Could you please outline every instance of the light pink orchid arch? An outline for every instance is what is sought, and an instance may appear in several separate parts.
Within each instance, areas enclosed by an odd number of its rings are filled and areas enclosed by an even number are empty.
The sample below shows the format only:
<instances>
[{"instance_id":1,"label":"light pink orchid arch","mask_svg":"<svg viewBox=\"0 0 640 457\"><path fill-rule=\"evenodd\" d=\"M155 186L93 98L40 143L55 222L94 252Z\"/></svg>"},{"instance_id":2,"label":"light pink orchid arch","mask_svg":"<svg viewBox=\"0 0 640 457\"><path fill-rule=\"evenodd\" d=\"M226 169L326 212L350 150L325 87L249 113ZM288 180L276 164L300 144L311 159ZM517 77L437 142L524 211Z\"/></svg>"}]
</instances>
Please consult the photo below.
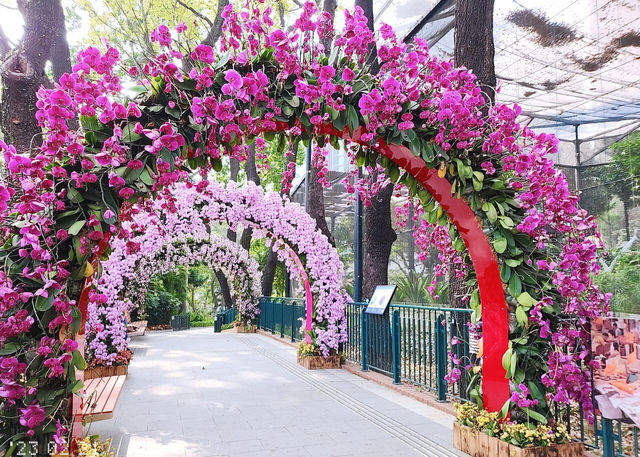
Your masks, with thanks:
<instances>
[{"instance_id":1,"label":"light pink orchid arch","mask_svg":"<svg viewBox=\"0 0 640 457\"><path fill-rule=\"evenodd\" d=\"M111 242L113 251L109 259L102 263L104 271L98 284L99 293L93 294L87 329L90 349L99 357L108 360L116 356L106 350L105 339L116 342L113 349L120 350L127 348L121 316L133 297L126 293L128 284L135 278L136 285L147 282L154 270L160 272L195 261L184 257L199 257L209 249L224 245L225 251L235 254L237 260L244 257L235 249L211 236L217 224L227 225L234 230L251 227L254 237L265 238L292 275L304 285L308 304L306 326L307 341L312 342L326 355L338 349L339 344L347 340L347 331L344 312L347 296L342 285L343 267L336 250L318 230L313 219L297 204L284 199L277 193L263 190L251 182L243 188L232 182L225 186L215 181L204 181L198 184L180 183L169 188L156 199L131 210L131 220L122 224L126 237ZM253 322L257 314L259 273L254 273L253 285L241 284L256 291L239 304L240 315ZM229 276L242 278L242 274L232 269ZM189 252L191 243L203 245ZM105 328L104 320L111 322L111 328ZM247 289L239 286L236 293ZM210 247L204 246L203 241L209 242Z\"/></svg>"},{"instance_id":2,"label":"light pink orchid arch","mask_svg":"<svg viewBox=\"0 0 640 457\"><path fill-rule=\"evenodd\" d=\"M112 244L113 251L107 260L102 263L103 273L98 283L98 289L101 293L92 295L94 299L89 306L89 316L86 326L88 360L97 360L102 364L111 365L122 351L127 350L129 341L124 318L126 309L130 311L139 306L146 296L148 284L154 276L175 270L179 266L190 266L200 262L222 271L229 280L231 294L238 307L240 321L251 324L255 322L259 313L258 302L261 295L261 274L258 263L239 245L215 233L204 237L198 236L187 238L183 236L176 237L162 229L163 221L159 214L152 212L142 212L137 215L134 223L124 224L127 229L136 224L144 224L146 231L127 240L117 239Z\"/></svg>"}]
</instances>

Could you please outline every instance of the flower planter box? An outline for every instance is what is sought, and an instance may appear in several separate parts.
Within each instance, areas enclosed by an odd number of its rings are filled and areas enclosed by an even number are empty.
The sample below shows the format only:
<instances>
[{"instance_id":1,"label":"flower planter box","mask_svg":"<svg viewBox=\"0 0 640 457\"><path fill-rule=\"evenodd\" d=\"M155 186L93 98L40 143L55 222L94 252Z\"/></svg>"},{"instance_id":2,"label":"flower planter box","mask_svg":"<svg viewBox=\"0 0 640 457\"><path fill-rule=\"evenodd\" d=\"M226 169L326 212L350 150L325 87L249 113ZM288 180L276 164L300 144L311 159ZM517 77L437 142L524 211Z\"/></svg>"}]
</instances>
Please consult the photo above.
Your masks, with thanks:
<instances>
[{"instance_id":1,"label":"flower planter box","mask_svg":"<svg viewBox=\"0 0 640 457\"><path fill-rule=\"evenodd\" d=\"M234 325L234 332L237 333L256 333L256 326L251 325L251 326L238 325Z\"/></svg>"},{"instance_id":2,"label":"flower planter box","mask_svg":"<svg viewBox=\"0 0 640 457\"><path fill-rule=\"evenodd\" d=\"M329 356L327 359L322 356L314 355L302 355L298 354L297 359L298 363L305 368L310 370L319 369L340 369L340 357L337 355Z\"/></svg>"},{"instance_id":3,"label":"flower planter box","mask_svg":"<svg viewBox=\"0 0 640 457\"><path fill-rule=\"evenodd\" d=\"M97 378L114 376L127 375L128 373L128 365L118 365L116 366L102 366L88 367L84 372L84 379L87 380Z\"/></svg>"},{"instance_id":4,"label":"flower planter box","mask_svg":"<svg viewBox=\"0 0 640 457\"><path fill-rule=\"evenodd\" d=\"M474 457L584 457L584 448L582 443L570 443L545 447L537 447L521 448L481 432L477 432L468 427L461 424L456 421L454 424L454 430L453 443L455 448Z\"/></svg>"}]
</instances>

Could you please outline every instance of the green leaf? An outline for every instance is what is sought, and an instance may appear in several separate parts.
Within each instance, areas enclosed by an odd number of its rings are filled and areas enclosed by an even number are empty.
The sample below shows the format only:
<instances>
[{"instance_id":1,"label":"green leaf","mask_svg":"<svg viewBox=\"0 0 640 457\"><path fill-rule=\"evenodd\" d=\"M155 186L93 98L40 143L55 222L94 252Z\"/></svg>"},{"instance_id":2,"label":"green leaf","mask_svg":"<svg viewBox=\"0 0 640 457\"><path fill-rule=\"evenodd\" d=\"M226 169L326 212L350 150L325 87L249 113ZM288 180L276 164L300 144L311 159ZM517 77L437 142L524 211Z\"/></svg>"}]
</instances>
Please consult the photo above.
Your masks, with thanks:
<instances>
[{"instance_id":1,"label":"green leaf","mask_svg":"<svg viewBox=\"0 0 640 457\"><path fill-rule=\"evenodd\" d=\"M520 265L522 263L522 259L520 258L518 259L506 259L505 262L508 266L512 267L516 267Z\"/></svg>"},{"instance_id":2,"label":"green leaf","mask_svg":"<svg viewBox=\"0 0 640 457\"><path fill-rule=\"evenodd\" d=\"M525 291L518 296L517 297L517 301L527 310L534 306L537 302L529 293Z\"/></svg>"},{"instance_id":3,"label":"green leaf","mask_svg":"<svg viewBox=\"0 0 640 457\"><path fill-rule=\"evenodd\" d=\"M82 380L76 380L72 386L71 388L71 392L74 394L78 393L84 386L84 384Z\"/></svg>"},{"instance_id":4,"label":"green leaf","mask_svg":"<svg viewBox=\"0 0 640 457\"><path fill-rule=\"evenodd\" d=\"M83 356L79 350L75 350L72 356L72 364L79 370L85 370L87 366Z\"/></svg>"},{"instance_id":5,"label":"green leaf","mask_svg":"<svg viewBox=\"0 0 640 457\"><path fill-rule=\"evenodd\" d=\"M494 205L490 202L488 202L483 205L483 209L485 212L489 221L493 223L497 220L498 215ZM485 206L486 204L486 208L485 210Z\"/></svg>"},{"instance_id":6,"label":"green leaf","mask_svg":"<svg viewBox=\"0 0 640 457\"><path fill-rule=\"evenodd\" d=\"M500 411L500 413L499 417L502 418L507 418L509 412L510 406L510 399L507 399Z\"/></svg>"},{"instance_id":7,"label":"green leaf","mask_svg":"<svg viewBox=\"0 0 640 457\"><path fill-rule=\"evenodd\" d=\"M458 237L458 239L457 237L453 243L453 245L454 249L458 252L461 252L465 250L465 246L464 242L462 238Z\"/></svg>"},{"instance_id":8,"label":"green leaf","mask_svg":"<svg viewBox=\"0 0 640 457\"><path fill-rule=\"evenodd\" d=\"M508 348L503 355L502 362L503 368L508 372L510 371L511 359L513 351L512 348Z\"/></svg>"},{"instance_id":9,"label":"green leaf","mask_svg":"<svg viewBox=\"0 0 640 457\"><path fill-rule=\"evenodd\" d=\"M53 291L50 290L47 297L38 296L35 300L35 307L37 311L43 312L47 310L52 307L55 296L54 297Z\"/></svg>"},{"instance_id":10,"label":"green leaf","mask_svg":"<svg viewBox=\"0 0 640 457\"><path fill-rule=\"evenodd\" d=\"M286 101L291 107L296 108L300 106L300 99L298 96L294 96L291 98L287 98Z\"/></svg>"},{"instance_id":11,"label":"green leaf","mask_svg":"<svg viewBox=\"0 0 640 457\"><path fill-rule=\"evenodd\" d=\"M542 424L547 424L547 419L541 414L535 411L528 408L522 408L529 417L534 420Z\"/></svg>"},{"instance_id":12,"label":"green leaf","mask_svg":"<svg viewBox=\"0 0 640 457\"><path fill-rule=\"evenodd\" d=\"M86 220L79 220L72 224L68 231L69 235L76 236L84 226L86 222Z\"/></svg>"},{"instance_id":13,"label":"green leaf","mask_svg":"<svg viewBox=\"0 0 640 457\"><path fill-rule=\"evenodd\" d=\"M493 242L493 246L496 252L500 254L504 253L507 247L507 242L506 238L496 238Z\"/></svg>"},{"instance_id":14,"label":"green leaf","mask_svg":"<svg viewBox=\"0 0 640 457\"><path fill-rule=\"evenodd\" d=\"M472 293L470 299L470 307L473 309L477 309L480 305L481 303L479 293L479 289L475 289Z\"/></svg>"},{"instance_id":15,"label":"green leaf","mask_svg":"<svg viewBox=\"0 0 640 457\"><path fill-rule=\"evenodd\" d=\"M222 55L220 59L216 62L214 69L216 69L216 70L226 65L230 58L230 51L227 51L226 53Z\"/></svg>"},{"instance_id":16,"label":"green leaf","mask_svg":"<svg viewBox=\"0 0 640 457\"><path fill-rule=\"evenodd\" d=\"M519 325L523 327L528 327L529 322L528 317L525 310L522 306L517 306L515 314L516 320Z\"/></svg>"},{"instance_id":17,"label":"green leaf","mask_svg":"<svg viewBox=\"0 0 640 457\"><path fill-rule=\"evenodd\" d=\"M141 135L134 132L134 125L132 124L128 124L123 127L122 132L123 132L122 141L126 143L132 143L142 138L142 136Z\"/></svg>"},{"instance_id":18,"label":"green leaf","mask_svg":"<svg viewBox=\"0 0 640 457\"><path fill-rule=\"evenodd\" d=\"M70 187L67 192L67 196L71 202L75 203L79 203L85 200L84 199L84 198L80 191L73 187Z\"/></svg>"},{"instance_id":19,"label":"green leaf","mask_svg":"<svg viewBox=\"0 0 640 457\"><path fill-rule=\"evenodd\" d=\"M522 290L522 286L521 281L517 274L513 273L512 273L510 278L509 280L509 284L508 288L509 292L512 297L517 297L521 294Z\"/></svg>"},{"instance_id":20,"label":"green leaf","mask_svg":"<svg viewBox=\"0 0 640 457\"><path fill-rule=\"evenodd\" d=\"M71 310L72 321L70 326L72 331L75 335L79 331L82 321L82 315L80 309L77 307L73 307Z\"/></svg>"},{"instance_id":21,"label":"green leaf","mask_svg":"<svg viewBox=\"0 0 640 457\"><path fill-rule=\"evenodd\" d=\"M0 356L4 356L14 354L20 347L19 343L13 342L9 342L11 343L6 343L2 349L0 349Z\"/></svg>"},{"instance_id":22,"label":"green leaf","mask_svg":"<svg viewBox=\"0 0 640 457\"><path fill-rule=\"evenodd\" d=\"M349 128L352 134L359 126L359 124L358 115L355 109L352 105L348 105L347 110L347 116Z\"/></svg>"}]
</instances>

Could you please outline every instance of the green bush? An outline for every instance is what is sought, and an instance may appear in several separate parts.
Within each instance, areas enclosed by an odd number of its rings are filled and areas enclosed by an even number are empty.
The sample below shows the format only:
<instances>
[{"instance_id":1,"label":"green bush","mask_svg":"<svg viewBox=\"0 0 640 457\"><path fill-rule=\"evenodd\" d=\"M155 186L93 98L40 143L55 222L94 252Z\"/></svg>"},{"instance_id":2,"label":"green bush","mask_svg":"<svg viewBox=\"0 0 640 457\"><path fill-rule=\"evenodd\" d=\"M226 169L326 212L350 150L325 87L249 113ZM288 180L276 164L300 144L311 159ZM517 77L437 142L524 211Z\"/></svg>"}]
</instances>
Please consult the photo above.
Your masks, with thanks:
<instances>
[{"instance_id":1,"label":"green bush","mask_svg":"<svg viewBox=\"0 0 640 457\"><path fill-rule=\"evenodd\" d=\"M191 322L191 327L207 327L214 326L214 321L212 320L203 320L205 321L201 321Z\"/></svg>"},{"instance_id":2,"label":"green bush","mask_svg":"<svg viewBox=\"0 0 640 457\"><path fill-rule=\"evenodd\" d=\"M233 328L234 324L232 323L228 323L230 324L225 324L221 326L221 330L227 330Z\"/></svg>"},{"instance_id":3,"label":"green bush","mask_svg":"<svg viewBox=\"0 0 640 457\"><path fill-rule=\"evenodd\" d=\"M190 313L190 319L192 324L199 322L208 321L212 320L212 316L211 315L208 311L204 310L195 310Z\"/></svg>"},{"instance_id":4,"label":"green bush","mask_svg":"<svg viewBox=\"0 0 640 457\"><path fill-rule=\"evenodd\" d=\"M611 300L611 309L614 311L636 314L640 314L640 252L634 251L622 255L619 259L612 272L608 273L601 272L596 278L596 282L600 287L603 292L609 292L613 294Z\"/></svg>"},{"instance_id":5,"label":"green bush","mask_svg":"<svg viewBox=\"0 0 640 457\"><path fill-rule=\"evenodd\" d=\"M162 325L169 325L171 318L171 316L177 313L179 309L179 301L174 296L167 292L160 290L152 290L147 296L145 304L145 313L146 313L149 326Z\"/></svg>"}]
</instances>

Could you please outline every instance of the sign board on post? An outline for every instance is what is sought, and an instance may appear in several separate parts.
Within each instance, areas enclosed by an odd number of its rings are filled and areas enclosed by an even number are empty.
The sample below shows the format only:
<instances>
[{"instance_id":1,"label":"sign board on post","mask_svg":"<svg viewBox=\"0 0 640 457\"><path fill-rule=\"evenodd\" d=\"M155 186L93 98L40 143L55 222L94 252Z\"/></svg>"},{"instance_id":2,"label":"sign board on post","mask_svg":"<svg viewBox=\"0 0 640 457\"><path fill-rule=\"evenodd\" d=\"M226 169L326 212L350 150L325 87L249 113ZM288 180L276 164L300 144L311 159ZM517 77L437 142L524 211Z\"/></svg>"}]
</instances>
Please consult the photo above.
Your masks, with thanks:
<instances>
[{"instance_id":1,"label":"sign board on post","mask_svg":"<svg viewBox=\"0 0 640 457\"><path fill-rule=\"evenodd\" d=\"M598 368L594 368L594 376L595 398L603 416L608 419L629 419L640 427L640 320L620 318L600 319L593 320L591 328L593 358L600 363Z\"/></svg>"},{"instance_id":2,"label":"sign board on post","mask_svg":"<svg viewBox=\"0 0 640 457\"><path fill-rule=\"evenodd\" d=\"M397 285L378 285L375 290L370 300L365 312L369 314L383 315L385 311L389 304L395 292Z\"/></svg>"}]
</instances>

